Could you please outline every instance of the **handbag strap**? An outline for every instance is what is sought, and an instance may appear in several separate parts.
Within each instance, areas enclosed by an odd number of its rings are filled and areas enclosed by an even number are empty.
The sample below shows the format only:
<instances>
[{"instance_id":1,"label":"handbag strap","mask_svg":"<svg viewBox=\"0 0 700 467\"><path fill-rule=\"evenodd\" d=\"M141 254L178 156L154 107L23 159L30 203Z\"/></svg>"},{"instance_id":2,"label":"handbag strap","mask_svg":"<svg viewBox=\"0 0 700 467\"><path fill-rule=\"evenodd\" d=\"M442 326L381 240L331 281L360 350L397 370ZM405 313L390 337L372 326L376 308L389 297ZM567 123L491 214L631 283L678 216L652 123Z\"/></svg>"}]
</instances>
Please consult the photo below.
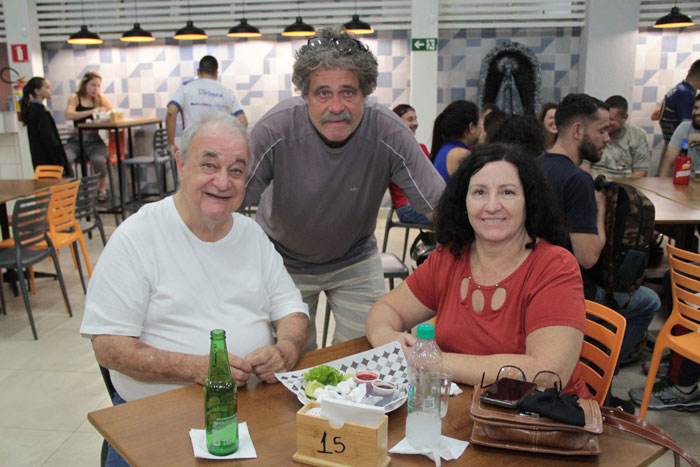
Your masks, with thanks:
<instances>
[{"instance_id":1,"label":"handbag strap","mask_svg":"<svg viewBox=\"0 0 700 467\"><path fill-rule=\"evenodd\" d=\"M674 463L676 467L680 466L680 460L679 456L686 460L693 467L700 467L700 463L678 445L669 434L646 420L641 419L636 416L614 408L608 407L601 407L601 411L603 415L603 423L624 432L632 433L643 438L673 451L674 453Z\"/></svg>"}]
</instances>

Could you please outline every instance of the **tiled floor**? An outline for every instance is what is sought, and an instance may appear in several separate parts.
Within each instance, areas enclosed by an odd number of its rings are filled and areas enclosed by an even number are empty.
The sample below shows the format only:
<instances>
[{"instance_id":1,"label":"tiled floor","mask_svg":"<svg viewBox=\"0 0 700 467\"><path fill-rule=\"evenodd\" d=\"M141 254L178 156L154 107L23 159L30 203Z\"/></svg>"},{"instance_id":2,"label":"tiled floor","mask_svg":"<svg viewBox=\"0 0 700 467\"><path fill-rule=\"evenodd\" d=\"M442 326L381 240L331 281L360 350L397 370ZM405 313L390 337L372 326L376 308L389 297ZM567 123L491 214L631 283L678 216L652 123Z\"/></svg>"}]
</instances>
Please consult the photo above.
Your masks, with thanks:
<instances>
[{"instance_id":1,"label":"tiled floor","mask_svg":"<svg viewBox=\"0 0 700 467\"><path fill-rule=\"evenodd\" d=\"M13 297L8 288L4 289L8 304L7 316L0 315L0 434L0 466L98 466L102 439L87 421L86 413L110 405L88 340L81 337L78 332L83 312L84 298L76 270L72 267L70 255L65 250L61 255L61 262L68 286L74 316L70 319L65 312L58 284L50 279L37 279L38 294L31 297L39 338L38 342L33 340L21 297ZM700 460L700 414L670 412L649 412L649 419L672 434L680 444ZM635 364L623 369L613 382L613 392L624 396L629 388L644 385L644 378L639 366ZM102 249L100 239L87 240L91 262L96 262ZM391 231L389 251L400 255L403 234ZM668 453L652 465L659 466L672 465L672 456ZM377 233L381 242L386 212L379 214ZM38 269L48 271L52 268L46 262ZM103 218L107 223L114 222L108 215ZM317 329L322 330L319 315ZM109 234L113 229L113 225L107 229Z\"/></svg>"}]
</instances>

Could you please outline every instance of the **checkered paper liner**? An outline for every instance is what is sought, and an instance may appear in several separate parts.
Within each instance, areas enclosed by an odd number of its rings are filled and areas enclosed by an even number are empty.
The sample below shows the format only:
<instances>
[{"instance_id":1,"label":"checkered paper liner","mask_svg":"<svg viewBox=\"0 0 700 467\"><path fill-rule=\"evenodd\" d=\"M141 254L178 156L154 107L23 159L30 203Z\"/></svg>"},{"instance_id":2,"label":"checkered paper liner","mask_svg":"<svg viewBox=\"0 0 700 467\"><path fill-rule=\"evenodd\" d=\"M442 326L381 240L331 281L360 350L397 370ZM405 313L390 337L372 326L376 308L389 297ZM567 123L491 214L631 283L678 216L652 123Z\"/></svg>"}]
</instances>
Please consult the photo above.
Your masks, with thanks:
<instances>
[{"instance_id":1,"label":"checkered paper liner","mask_svg":"<svg viewBox=\"0 0 700 467\"><path fill-rule=\"evenodd\" d=\"M379 374L379 379L396 384L398 390L394 397L390 400L366 396L362 402L382 406L386 412L390 412L403 405L407 397L408 369L406 360L399 342L392 342L376 348L326 363L325 364L345 373L356 373L360 371L373 371ZM302 404L306 404L310 400L304 392L305 380L303 375L309 368L300 370L275 374L278 380L295 395Z\"/></svg>"}]
</instances>

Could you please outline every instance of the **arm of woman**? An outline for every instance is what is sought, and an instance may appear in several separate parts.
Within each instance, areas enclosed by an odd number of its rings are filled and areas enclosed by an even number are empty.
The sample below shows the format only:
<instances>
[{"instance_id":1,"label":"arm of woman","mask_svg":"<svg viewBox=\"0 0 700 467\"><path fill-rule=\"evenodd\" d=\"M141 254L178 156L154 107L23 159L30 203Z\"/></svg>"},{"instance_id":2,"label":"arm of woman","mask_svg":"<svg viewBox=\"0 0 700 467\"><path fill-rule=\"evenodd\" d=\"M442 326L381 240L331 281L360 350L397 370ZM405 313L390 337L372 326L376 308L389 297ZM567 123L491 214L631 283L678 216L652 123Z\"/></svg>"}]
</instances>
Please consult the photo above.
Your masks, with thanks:
<instances>
[{"instance_id":1,"label":"arm of woman","mask_svg":"<svg viewBox=\"0 0 700 467\"><path fill-rule=\"evenodd\" d=\"M455 148L448 152L446 162L447 171L450 176L454 174L457 170L462 161L472 152L468 149L462 148Z\"/></svg>"},{"instance_id":2,"label":"arm of woman","mask_svg":"<svg viewBox=\"0 0 700 467\"><path fill-rule=\"evenodd\" d=\"M399 286L377 301L370 310L366 322L366 330L368 339L374 348L390 342L399 340L406 356L410 348L415 342L416 338L407 332L414 326L430 319L435 316L436 312L425 306L417 299L404 281Z\"/></svg>"},{"instance_id":3,"label":"arm of woman","mask_svg":"<svg viewBox=\"0 0 700 467\"><path fill-rule=\"evenodd\" d=\"M91 116L93 112L92 110L79 111L75 110L78 104L78 96L74 93L69 96L65 113L66 120L73 120L80 119L86 117Z\"/></svg>"},{"instance_id":4,"label":"arm of woman","mask_svg":"<svg viewBox=\"0 0 700 467\"><path fill-rule=\"evenodd\" d=\"M471 385L481 384L481 375L485 373L484 384L488 384L494 381L500 368L506 365L514 365L522 369L530 381L539 371L548 370L557 373L561 378L562 383L565 387L577 364L583 340L583 333L574 327L564 326L548 326L535 330L526 337L526 354L496 354L481 356L450 353L443 354L443 364L454 371L454 381Z\"/></svg>"},{"instance_id":5,"label":"arm of woman","mask_svg":"<svg viewBox=\"0 0 700 467\"><path fill-rule=\"evenodd\" d=\"M99 95L99 99L100 105L99 110L102 112L106 112L114 109L114 107L107 97L103 94L100 91Z\"/></svg>"}]
</instances>

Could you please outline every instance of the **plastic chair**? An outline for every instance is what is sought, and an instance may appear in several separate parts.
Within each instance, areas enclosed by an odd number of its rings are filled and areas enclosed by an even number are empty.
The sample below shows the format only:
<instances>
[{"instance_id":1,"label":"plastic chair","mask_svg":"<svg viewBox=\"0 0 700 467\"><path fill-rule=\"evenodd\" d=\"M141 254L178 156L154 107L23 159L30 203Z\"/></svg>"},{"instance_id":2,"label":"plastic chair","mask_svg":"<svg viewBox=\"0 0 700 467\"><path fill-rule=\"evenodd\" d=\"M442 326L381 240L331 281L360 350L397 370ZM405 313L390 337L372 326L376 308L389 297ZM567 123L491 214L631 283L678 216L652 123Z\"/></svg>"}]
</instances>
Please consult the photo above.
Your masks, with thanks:
<instances>
[{"instance_id":1,"label":"plastic chair","mask_svg":"<svg viewBox=\"0 0 700 467\"><path fill-rule=\"evenodd\" d=\"M389 280L390 290L394 289L394 279L399 278L404 280L409 276L409 271L405 264L398 259L394 254L388 253L380 253L384 278ZM324 323L322 339L322 347L326 347L327 345L328 330L329 326L331 309L329 300L327 298L324 319Z\"/></svg>"},{"instance_id":2,"label":"plastic chair","mask_svg":"<svg viewBox=\"0 0 700 467\"><path fill-rule=\"evenodd\" d=\"M81 179L76 201L75 216L83 233L90 232L96 228L98 229L104 246L106 243L106 237L103 224L97 208L97 199L99 180L99 175L88 176Z\"/></svg>"},{"instance_id":3,"label":"plastic chair","mask_svg":"<svg viewBox=\"0 0 700 467\"><path fill-rule=\"evenodd\" d=\"M700 266L691 263L700 263L700 254L692 253L675 247L669 244L667 247L671 278L673 305L672 311L658 335L655 343L643 396L640 407L639 418L645 418L663 351L668 348L686 358L700 364L700 279ZM677 325L691 332L681 335L672 335L672 330Z\"/></svg>"},{"instance_id":4,"label":"plastic chair","mask_svg":"<svg viewBox=\"0 0 700 467\"><path fill-rule=\"evenodd\" d=\"M44 179L61 179L63 175L64 170L62 166L54 165L39 165L35 167L34 178L35 180Z\"/></svg>"},{"instance_id":5,"label":"plastic chair","mask_svg":"<svg viewBox=\"0 0 700 467\"><path fill-rule=\"evenodd\" d=\"M389 232L392 227L405 228L403 251L401 259L401 262L405 262L408 245L409 229L428 230L432 230L431 226L420 224L404 223L400 221L396 222L392 219L395 211L392 205L389 211L387 218L383 241L382 252L386 252L388 242Z\"/></svg>"},{"instance_id":6,"label":"plastic chair","mask_svg":"<svg viewBox=\"0 0 700 467\"><path fill-rule=\"evenodd\" d=\"M72 252L74 263L79 272L82 286L86 294L86 286L80 262L77 243L79 243L83 252L89 277L91 277L92 271L83 235L75 215L76 201L80 180L76 180L68 183L50 187L51 195L48 217L49 230L48 235L55 248L59 249L68 246L72 246ZM48 248L45 242L33 246L33 248L42 249Z\"/></svg>"},{"instance_id":7,"label":"plastic chair","mask_svg":"<svg viewBox=\"0 0 700 467\"><path fill-rule=\"evenodd\" d=\"M54 247L48 235L48 213L50 205L51 194L47 192L33 197L18 200L14 205L12 226L14 245L10 247L0 247L0 268L16 268L24 302L34 339L38 339L23 269L39 262L50 256L53 260L68 315L73 316L68 297L67 292ZM0 286L0 299L5 315L6 305L4 295ZM33 248L42 243L46 246L41 251Z\"/></svg>"},{"instance_id":8,"label":"plastic chair","mask_svg":"<svg viewBox=\"0 0 700 467\"><path fill-rule=\"evenodd\" d=\"M166 177L165 166L169 164L173 175L174 185L172 192L176 190L178 182L175 160L170 154L167 139L167 133L165 129L159 128L154 131L153 150L153 154L148 156L138 156L126 159L122 163L122 170L132 166L136 171L134 180L137 196L137 202L139 206L142 204L143 196L158 196L160 200L165 197L167 193L172 193L167 190L167 181ZM155 170L158 193L145 193L141 192L140 181L140 168L149 166L153 166Z\"/></svg>"},{"instance_id":9,"label":"plastic chair","mask_svg":"<svg viewBox=\"0 0 700 467\"><path fill-rule=\"evenodd\" d=\"M626 327L626 319L612 309L586 299L586 310L587 316L584 341L582 347L580 359L583 380L594 395L597 402L602 406L608 393L617 363Z\"/></svg>"}]
</instances>

